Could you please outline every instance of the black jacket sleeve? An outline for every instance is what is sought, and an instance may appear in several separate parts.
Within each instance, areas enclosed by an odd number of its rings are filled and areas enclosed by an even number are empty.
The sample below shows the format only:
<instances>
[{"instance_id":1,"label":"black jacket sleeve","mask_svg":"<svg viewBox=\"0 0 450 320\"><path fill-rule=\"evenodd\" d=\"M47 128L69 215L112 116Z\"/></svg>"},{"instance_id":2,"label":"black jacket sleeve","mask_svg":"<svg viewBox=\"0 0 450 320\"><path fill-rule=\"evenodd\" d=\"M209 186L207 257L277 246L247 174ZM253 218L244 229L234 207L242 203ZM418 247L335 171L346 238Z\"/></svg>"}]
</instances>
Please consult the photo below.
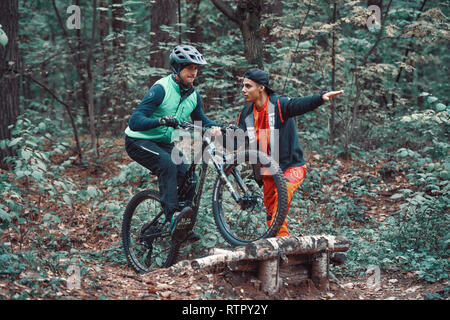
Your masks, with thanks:
<instances>
[{"instance_id":1,"label":"black jacket sleeve","mask_svg":"<svg viewBox=\"0 0 450 320\"><path fill-rule=\"evenodd\" d=\"M313 95L309 96L295 98L281 97L279 98L280 102L280 107L283 119L286 119L290 117L294 117L308 112L312 111L324 103L323 98L322 100L322 95L318 94Z\"/></svg>"},{"instance_id":2,"label":"black jacket sleeve","mask_svg":"<svg viewBox=\"0 0 450 320\"><path fill-rule=\"evenodd\" d=\"M137 108L133 113L130 118L128 124L131 130L136 131L144 131L152 129L159 126L159 119L151 118L151 116L155 111L159 105L163 102L165 94L165 90L161 85L157 84L150 88Z\"/></svg>"}]
</instances>

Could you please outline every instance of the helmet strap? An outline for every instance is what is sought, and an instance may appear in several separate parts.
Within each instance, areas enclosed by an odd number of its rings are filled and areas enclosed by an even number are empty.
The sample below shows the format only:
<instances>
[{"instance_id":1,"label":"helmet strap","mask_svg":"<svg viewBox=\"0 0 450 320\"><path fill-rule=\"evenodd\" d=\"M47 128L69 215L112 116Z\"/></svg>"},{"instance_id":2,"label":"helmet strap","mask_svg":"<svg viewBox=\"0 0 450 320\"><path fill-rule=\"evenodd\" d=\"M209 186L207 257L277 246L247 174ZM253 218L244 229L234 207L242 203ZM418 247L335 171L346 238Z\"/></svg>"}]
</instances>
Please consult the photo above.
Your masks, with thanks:
<instances>
[{"instance_id":1,"label":"helmet strap","mask_svg":"<svg viewBox=\"0 0 450 320\"><path fill-rule=\"evenodd\" d=\"M175 82L179 84L179 85L183 90L187 90L191 88L193 86L191 86L187 83L183 81L179 75L179 73L174 72L174 78Z\"/></svg>"}]
</instances>

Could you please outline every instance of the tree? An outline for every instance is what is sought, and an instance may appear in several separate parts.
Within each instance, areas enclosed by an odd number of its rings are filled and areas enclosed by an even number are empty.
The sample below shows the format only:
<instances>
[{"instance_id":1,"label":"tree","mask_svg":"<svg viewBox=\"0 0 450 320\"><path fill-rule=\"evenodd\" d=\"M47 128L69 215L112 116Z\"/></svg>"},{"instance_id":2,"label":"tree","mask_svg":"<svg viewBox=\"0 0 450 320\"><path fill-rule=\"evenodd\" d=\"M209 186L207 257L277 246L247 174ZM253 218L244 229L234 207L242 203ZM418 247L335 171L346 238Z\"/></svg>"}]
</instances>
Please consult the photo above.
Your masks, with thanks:
<instances>
[{"instance_id":1,"label":"tree","mask_svg":"<svg viewBox=\"0 0 450 320\"><path fill-rule=\"evenodd\" d=\"M174 35L160 29L162 25L169 26L177 23L177 18L178 4L176 0L157 0L153 2L151 9L150 51L150 58L149 65L152 67L169 69L169 55L167 54L167 50L161 49L168 43L174 40ZM150 79L153 83L158 77Z\"/></svg>"},{"instance_id":2,"label":"tree","mask_svg":"<svg viewBox=\"0 0 450 320\"><path fill-rule=\"evenodd\" d=\"M8 42L6 47L0 46L0 141L11 138L10 126L15 124L19 111L19 81L20 77L18 72L19 68L19 52L17 39L18 35L18 21L19 17L18 10L18 0L2 0L0 3L0 23L8 38ZM12 149L5 146L5 148L0 148L0 166L7 167L3 160L6 157L14 154Z\"/></svg>"},{"instance_id":3,"label":"tree","mask_svg":"<svg viewBox=\"0 0 450 320\"><path fill-rule=\"evenodd\" d=\"M107 83L107 81L109 78L107 75L109 60L109 55L111 54L110 49L107 45L105 39L109 33L109 26L110 28L108 13L108 5L109 1L105 0L100 0L99 7L102 9L99 14L99 21L97 26L98 28L101 50L103 55L102 62L102 75L103 81ZM110 100L109 95L102 95L101 109L100 113L103 113L106 109L110 107Z\"/></svg>"},{"instance_id":4,"label":"tree","mask_svg":"<svg viewBox=\"0 0 450 320\"><path fill-rule=\"evenodd\" d=\"M88 82L88 104L89 118L91 138L91 147L95 152L98 157L98 147L96 130L95 126L96 120L95 122L94 89L94 82L92 69L91 62L93 55L93 51L95 44L95 31L97 27L96 25L97 9L97 0L93 0L93 9L92 28L92 32L88 54L86 61L86 66Z\"/></svg>"},{"instance_id":5,"label":"tree","mask_svg":"<svg viewBox=\"0 0 450 320\"><path fill-rule=\"evenodd\" d=\"M193 32L189 32L187 35L191 43L199 44L201 43L203 39L202 32L202 27L199 22L199 17L201 17L200 12L200 4L202 0L189 0L187 4L188 8L189 10L190 8L190 12L188 15L188 21L187 25L192 29L193 29Z\"/></svg>"},{"instance_id":6,"label":"tree","mask_svg":"<svg viewBox=\"0 0 450 320\"><path fill-rule=\"evenodd\" d=\"M263 15L264 25L260 33L264 37L263 42L270 44L270 47L275 53L282 44L282 36L280 33L276 32L276 28L280 25L280 23L283 18L283 1L270 1L265 5L263 7ZM271 63L274 61L274 57L268 49L265 53L264 59L267 63Z\"/></svg>"},{"instance_id":7,"label":"tree","mask_svg":"<svg viewBox=\"0 0 450 320\"><path fill-rule=\"evenodd\" d=\"M120 56L124 53L125 49L125 38L123 32L125 29L125 23L124 19L125 11L123 5L122 0L112 0L112 30L115 35L113 42L114 52L116 63Z\"/></svg>"},{"instance_id":8,"label":"tree","mask_svg":"<svg viewBox=\"0 0 450 320\"><path fill-rule=\"evenodd\" d=\"M211 0L216 7L226 16L232 21L238 25L242 33L244 44L244 54L248 63L248 64L258 66L259 68L263 68L263 47L262 38L260 32L262 10L264 1L262 0L238 0L236 9L232 9L228 4L221 0Z\"/></svg>"}]
</instances>

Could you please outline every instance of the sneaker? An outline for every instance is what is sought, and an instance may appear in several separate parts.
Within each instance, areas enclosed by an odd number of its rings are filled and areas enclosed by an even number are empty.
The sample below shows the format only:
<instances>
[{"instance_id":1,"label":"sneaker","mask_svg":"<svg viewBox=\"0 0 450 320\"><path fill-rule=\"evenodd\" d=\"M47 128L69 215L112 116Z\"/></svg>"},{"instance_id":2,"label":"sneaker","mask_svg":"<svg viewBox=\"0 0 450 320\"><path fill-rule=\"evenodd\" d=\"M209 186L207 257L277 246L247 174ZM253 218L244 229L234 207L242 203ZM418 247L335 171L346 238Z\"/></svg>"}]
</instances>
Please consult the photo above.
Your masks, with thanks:
<instances>
[{"instance_id":1,"label":"sneaker","mask_svg":"<svg viewBox=\"0 0 450 320\"><path fill-rule=\"evenodd\" d=\"M191 207L186 207L178 214L174 214L172 217L170 227L170 231L173 238L179 241L183 241L190 230L193 214L194 213Z\"/></svg>"},{"instance_id":2,"label":"sneaker","mask_svg":"<svg viewBox=\"0 0 450 320\"><path fill-rule=\"evenodd\" d=\"M190 242L195 242L200 240L201 238L199 234L191 231L188 235L186 240Z\"/></svg>"}]
</instances>

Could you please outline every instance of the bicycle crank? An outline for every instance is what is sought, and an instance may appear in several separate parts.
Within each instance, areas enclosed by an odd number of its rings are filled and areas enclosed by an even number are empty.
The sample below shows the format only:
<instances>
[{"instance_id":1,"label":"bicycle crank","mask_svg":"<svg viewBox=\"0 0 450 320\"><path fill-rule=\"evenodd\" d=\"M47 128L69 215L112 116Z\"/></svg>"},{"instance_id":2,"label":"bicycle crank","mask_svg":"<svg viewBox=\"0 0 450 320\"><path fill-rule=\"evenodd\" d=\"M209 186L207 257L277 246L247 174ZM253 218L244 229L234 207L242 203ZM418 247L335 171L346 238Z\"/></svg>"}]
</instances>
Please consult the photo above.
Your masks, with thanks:
<instances>
[{"instance_id":1,"label":"bicycle crank","mask_svg":"<svg viewBox=\"0 0 450 320\"><path fill-rule=\"evenodd\" d=\"M162 230L158 224L156 225L151 226L150 223L145 223L142 227L140 231L139 240L140 244L144 246L144 247L148 249L152 249L152 245L154 238L160 235Z\"/></svg>"}]
</instances>

